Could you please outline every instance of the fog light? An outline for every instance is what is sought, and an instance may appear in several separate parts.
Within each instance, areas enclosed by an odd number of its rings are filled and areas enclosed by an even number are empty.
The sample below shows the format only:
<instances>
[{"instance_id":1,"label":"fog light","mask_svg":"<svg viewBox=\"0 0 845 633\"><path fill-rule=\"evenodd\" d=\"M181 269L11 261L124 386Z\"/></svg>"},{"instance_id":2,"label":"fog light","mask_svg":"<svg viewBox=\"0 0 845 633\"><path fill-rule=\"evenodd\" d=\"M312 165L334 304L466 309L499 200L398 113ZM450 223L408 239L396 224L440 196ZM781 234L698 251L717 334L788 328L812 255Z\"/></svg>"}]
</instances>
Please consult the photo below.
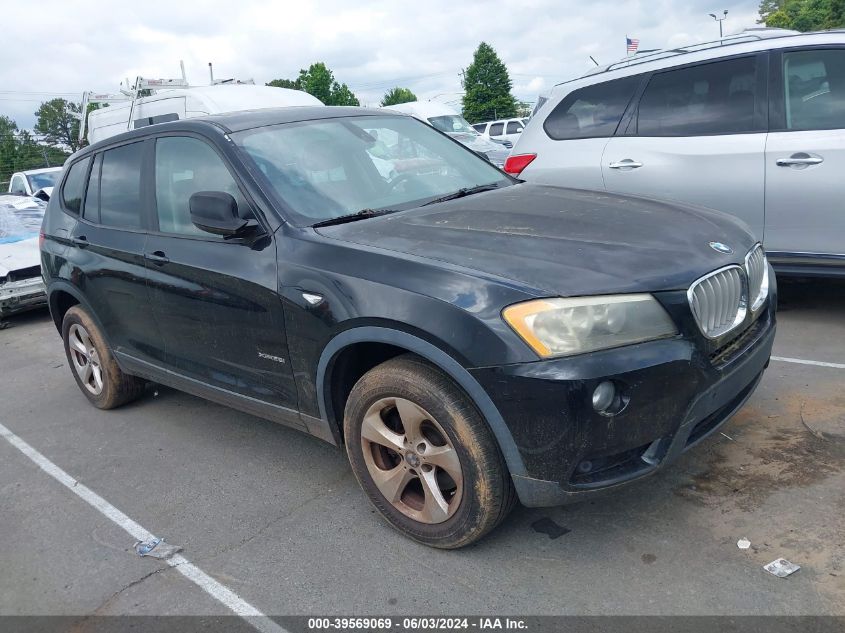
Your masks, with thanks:
<instances>
[{"instance_id":1,"label":"fog light","mask_svg":"<svg viewBox=\"0 0 845 633\"><path fill-rule=\"evenodd\" d=\"M592 405L595 411L600 412L606 411L613 403L616 397L616 389L612 381L603 381L597 386L592 395Z\"/></svg>"}]
</instances>

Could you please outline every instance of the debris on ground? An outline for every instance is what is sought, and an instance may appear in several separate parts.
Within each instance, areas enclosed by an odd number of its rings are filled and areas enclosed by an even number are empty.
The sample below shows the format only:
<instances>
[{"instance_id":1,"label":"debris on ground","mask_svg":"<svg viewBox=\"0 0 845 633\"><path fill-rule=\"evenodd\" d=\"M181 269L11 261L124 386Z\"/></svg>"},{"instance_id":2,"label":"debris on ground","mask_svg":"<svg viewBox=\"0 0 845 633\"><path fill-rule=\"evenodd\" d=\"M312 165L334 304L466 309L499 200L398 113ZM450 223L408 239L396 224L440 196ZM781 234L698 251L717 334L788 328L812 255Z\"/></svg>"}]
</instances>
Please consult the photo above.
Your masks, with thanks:
<instances>
[{"instance_id":1,"label":"debris on ground","mask_svg":"<svg viewBox=\"0 0 845 633\"><path fill-rule=\"evenodd\" d=\"M174 545L166 543L162 538L155 538L149 541L138 541L134 547L137 554L142 557L149 556L161 559L165 559L182 550L181 546Z\"/></svg>"},{"instance_id":2,"label":"debris on ground","mask_svg":"<svg viewBox=\"0 0 845 633\"><path fill-rule=\"evenodd\" d=\"M550 539L554 540L572 531L570 529L558 524L549 517L543 517L533 522L531 525L535 532L547 534Z\"/></svg>"},{"instance_id":3,"label":"debris on ground","mask_svg":"<svg viewBox=\"0 0 845 633\"><path fill-rule=\"evenodd\" d=\"M750 540L746 538L742 538L737 541L737 547L742 550L746 550L750 548L751 544Z\"/></svg>"},{"instance_id":4,"label":"debris on ground","mask_svg":"<svg viewBox=\"0 0 845 633\"><path fill-rule=\"evenodd\" d=\"M768 564L764 565L764 569L770 573L778 577L784 578L799 570L800 566L790 562L785 559L781 558L775 560Z\"/></svg>"}]
</instances>

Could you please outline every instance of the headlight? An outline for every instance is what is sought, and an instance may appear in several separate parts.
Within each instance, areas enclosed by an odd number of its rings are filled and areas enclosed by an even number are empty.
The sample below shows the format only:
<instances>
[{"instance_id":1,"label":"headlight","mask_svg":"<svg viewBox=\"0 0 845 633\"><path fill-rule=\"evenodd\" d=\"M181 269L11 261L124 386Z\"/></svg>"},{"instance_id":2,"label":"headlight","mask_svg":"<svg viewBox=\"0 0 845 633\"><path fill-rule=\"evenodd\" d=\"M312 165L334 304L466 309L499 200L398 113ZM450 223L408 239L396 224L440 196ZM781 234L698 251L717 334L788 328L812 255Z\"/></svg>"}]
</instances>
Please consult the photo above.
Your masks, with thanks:
<instances>
[{"instance_id":1,"label":"headlight","mask_svg":"<svg viewBox=\"0 0 845 633\"><path fill-rule=\"evenodd\" d=\"M530 301L510 306L503 311L503 318L540 357L567 356L672 336L678 333L675 325L663 308L649 293L570 298L555 298Z\"/></svg>"}]
</instances>

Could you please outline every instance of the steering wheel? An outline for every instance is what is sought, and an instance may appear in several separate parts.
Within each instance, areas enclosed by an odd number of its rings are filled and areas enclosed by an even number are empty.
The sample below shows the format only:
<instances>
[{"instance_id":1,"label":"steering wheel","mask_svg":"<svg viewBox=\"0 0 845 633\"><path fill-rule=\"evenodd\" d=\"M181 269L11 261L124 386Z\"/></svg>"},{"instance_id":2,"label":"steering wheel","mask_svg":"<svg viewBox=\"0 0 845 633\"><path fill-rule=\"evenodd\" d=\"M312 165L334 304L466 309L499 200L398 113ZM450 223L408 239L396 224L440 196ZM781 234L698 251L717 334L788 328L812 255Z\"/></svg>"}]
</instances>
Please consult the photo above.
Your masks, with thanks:
<instances>
[{"instance_id":1,"label":"steering wheel","mask_svg":"<svg viewBox=\"0 0 845 633\"><path fill-rule=\"evenodd\" d=\"M405 173L399 175L393 180L388 183L389 187L389 193L393 193L399 185L409 181L415 176L415 174L409 173Z\"/></svg>"}]
</instances>

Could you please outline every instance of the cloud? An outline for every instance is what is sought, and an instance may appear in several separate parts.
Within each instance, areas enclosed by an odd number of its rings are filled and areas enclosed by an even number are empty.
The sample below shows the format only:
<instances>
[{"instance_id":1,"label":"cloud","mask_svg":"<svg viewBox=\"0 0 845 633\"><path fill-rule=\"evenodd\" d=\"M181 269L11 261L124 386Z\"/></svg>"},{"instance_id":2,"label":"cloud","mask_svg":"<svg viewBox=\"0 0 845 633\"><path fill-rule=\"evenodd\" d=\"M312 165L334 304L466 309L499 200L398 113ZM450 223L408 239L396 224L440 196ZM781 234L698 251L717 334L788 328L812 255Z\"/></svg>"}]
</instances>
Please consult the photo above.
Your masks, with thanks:
<instances>
[{"instance_id":1,"label":"cloud","mask_svg":"<svg viewBox=\"0 0 845 633\"><path fill-rule=\"evenodd\" d=\"M209 60L214 63L216 77L254 78L259 83L282 77L293 78L313 61L325 61L339 81L347 83L365 104L376 105L385 91L396 85L409 87L419 96L457 103L460 97L460 71L470 63L473 51L482 40L492 44L509 68L517 97L532 102L541 90L583 73L593 66L590 56L605 64L625 56L625 35L640 38L642 48L656 48L713 39L719 28L707 14L715 9L712 0L628 0L622 3L563 0L526 0L520 3L476 0L409 3L381 0L355 2L336 0L239 0L236 4L222 0L194 3L152 0L143 3L51 0L39 3L38 15L49 16L48 25L38 28L5 28L0 74L0 113L15 118L22 127L32 127L39 102L53 95L79 99L85 89L114 92L126 77L179 77L179 59L185 60L189 82L207 84ZM725 27L729 33L755 24L757 0L733 2ZM18 1L5 8L4 21L7 25L31 24L31 7Z\"/></svg>"}]
</instances>

